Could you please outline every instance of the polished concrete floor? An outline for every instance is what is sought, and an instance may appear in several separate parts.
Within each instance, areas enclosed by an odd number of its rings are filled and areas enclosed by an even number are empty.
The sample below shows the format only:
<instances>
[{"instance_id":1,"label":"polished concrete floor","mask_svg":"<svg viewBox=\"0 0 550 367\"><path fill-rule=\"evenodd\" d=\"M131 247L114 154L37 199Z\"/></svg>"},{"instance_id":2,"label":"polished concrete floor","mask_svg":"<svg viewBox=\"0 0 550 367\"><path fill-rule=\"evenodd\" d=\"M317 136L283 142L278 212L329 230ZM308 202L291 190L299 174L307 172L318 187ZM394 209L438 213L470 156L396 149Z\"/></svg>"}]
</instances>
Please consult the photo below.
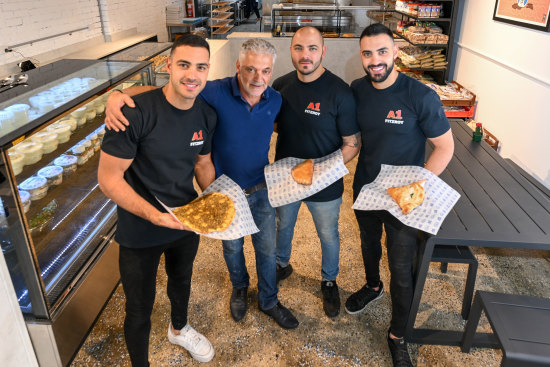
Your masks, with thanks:
<instances>
[{"instance_id":1,"label":"polished concrete floor","mask_svg":"<svg viewBox=\"0 0 550 367\"><path fill-rule=\"evenodd\" d=\"M320 286L321 253L319 241L309 212L302 206L296 228L291 262L295 270L291 276L280 283L279 296L281 302L292 310L301 324L296 330L283 330L258 309L254 254L249 238L245 243L245 251L251 282L249 293L249 311L241 322L235 323L229 313L231 286L222 253L220 241L203 238L196 258L189 311L189 323L210 339L217 353L209 366L392 366L385 338L390 319L390 298L388 293L369 308L365 314L349 315L343 309L338 317L331 319L323 313ZM550 261L548 252L490 250L477 249L476 253L479 263L476 289L549 297ZM439 264L432 263L416 326L461 330L465 323L460 316L461 299L467 269L466 265L450 264L447 274L440 273ZM124 295L119 286L73 362L72 366L130 366L123 336ZM339 226L341 235L340 274L337 279L342 302L365 283L360 250L358 229L351 207L352 202L351 185L356 160L348 164L350 174L345 177L345 191ZM186 351L169 343L166 337L170 309L166 293L166 277L162 264L159 269L156 301L152 318L152 329L149 352L152 366L199 366ZM410 344L409 348L414 364L420 366L500 366L501 352L493 349L474 349L468 354L463 354L458 347L437 346ZM389 291L389 274L385 252L381 268L383 282ZM489 323L482 317L480 329L490 331Z\"/></svg>"}]
</instances>

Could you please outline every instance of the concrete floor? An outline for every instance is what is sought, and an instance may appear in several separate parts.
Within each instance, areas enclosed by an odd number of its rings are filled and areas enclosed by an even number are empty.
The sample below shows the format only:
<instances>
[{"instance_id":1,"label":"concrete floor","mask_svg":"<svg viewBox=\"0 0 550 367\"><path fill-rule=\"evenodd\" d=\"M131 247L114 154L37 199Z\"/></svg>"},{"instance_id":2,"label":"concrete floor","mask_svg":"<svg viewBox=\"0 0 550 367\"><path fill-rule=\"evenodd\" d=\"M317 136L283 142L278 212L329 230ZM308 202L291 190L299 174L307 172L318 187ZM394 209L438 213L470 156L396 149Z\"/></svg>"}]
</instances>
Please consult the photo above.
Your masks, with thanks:
<instances>
[{"instance_id":1,"label":"concrete floor","mask_svg":"<svg viewBox=\"0 0 550 367\"><path fill-rule=\"evenodd\" d=\"M245 253L251 280L249 292L249 311L241 322L235 323L230 315L229 308L231 285L221 249L221 242L203 237L195 263L189 314L189 323L209 338L217 353L209 366L392 366L385 338L390 319L390 298L388 293L369 308L367 314L349 315L343 309L338 317L330 319L323 313L320 286L321 253L319 241L309 212L302 206L297 224L291 261L295 273L280 283L279 294L280 301L292 310L300 322L298 329L288 331L279 327L267 316L259 311L256 297L257 283L253 250L248 238L245 244ZM550 261L548 252L491 250L476 249L479 266L476 289L549 297ZM467 269L467 265L449 264L448 274L441 274L438 264L432 264L426 285L416 326L456 329L461 329L465 324L460 315L461 298ZM119 286L71 366L130 366L123 335L124 294ZM364 274L360 250L358 229L351 207L352 201L351 186L356 159L348 164L350 174L345 177L345 191L339 226L341 235L340 274L337 279L343 304L348 296L364 284ZM168 343L166 334L169 318L169 304L166 294L166 277L162 264L159 268L157 296L152 318L152 329L149 354L152 366L199 365L184 349ZM492 349L474 349L468 354L461 353L458 347L435 346L410 344L409 348L414 364L420 366L500 366L501 351ZM381 269L383 281L389 291L389 273L385 251ZM487 321L483 316L479 329L491 331Z\"/></svg>"}]
</instances>

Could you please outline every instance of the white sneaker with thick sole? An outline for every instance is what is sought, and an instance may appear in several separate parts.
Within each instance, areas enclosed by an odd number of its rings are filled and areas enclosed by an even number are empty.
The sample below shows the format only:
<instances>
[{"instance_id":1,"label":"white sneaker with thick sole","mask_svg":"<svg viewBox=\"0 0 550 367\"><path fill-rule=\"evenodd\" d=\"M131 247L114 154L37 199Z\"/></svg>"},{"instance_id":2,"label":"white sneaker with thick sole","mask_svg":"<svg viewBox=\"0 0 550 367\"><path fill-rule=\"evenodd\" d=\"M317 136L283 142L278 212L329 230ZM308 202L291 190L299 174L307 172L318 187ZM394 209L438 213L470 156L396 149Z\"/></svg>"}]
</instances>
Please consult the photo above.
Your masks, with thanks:
<instances>
[{"instance_id":1,"label":"white sneaker with thick sole","mask_svg":"<svg viewBox=\"0 0 550 367\"><path fill-rule=\"evenodd\" d=\"M170 323L168 330L168 339L171 343L176 344L186 349L194 359L200 362L210 362L214 356L214 349L212 345L206 337L198 332L188 324L180 330L180 334L177 335L172 332L172 326Z\"/></svg>"}]
</instances>

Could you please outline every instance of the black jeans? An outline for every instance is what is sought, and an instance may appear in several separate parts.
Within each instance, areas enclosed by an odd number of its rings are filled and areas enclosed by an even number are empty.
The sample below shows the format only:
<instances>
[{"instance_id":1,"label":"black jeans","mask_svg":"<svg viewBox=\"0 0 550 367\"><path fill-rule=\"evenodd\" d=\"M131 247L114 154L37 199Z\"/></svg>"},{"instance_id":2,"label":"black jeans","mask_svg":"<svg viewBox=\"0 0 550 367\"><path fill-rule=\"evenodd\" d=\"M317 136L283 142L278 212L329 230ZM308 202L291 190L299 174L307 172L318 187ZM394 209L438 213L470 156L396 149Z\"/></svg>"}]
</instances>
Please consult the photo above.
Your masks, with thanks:
<instances>
[{"instance_id":1,"label":"black jeans","mask_svg":"<svg viewBox=\"0 0 550 367\"><path fill-rule=\"evenodd\" d=\"M391 333L399 338L404 336L414 291L414 261L417 248L417 242L418 230L407 226L402 223L386 211L367 211L355 210L355 214L360 230L361 248L367 283L368 287L377 287L380 282L379 268L382 251L381 243L382 229L383 224L386 234L386 243L391 279L390 284L392 308Z\"/></svg>"},{"instance_id":2,"label":"black jeans","mask_svg":"<svg viewBox=\"0 0 550 367\"><path fill-rule=\"evenodd\" d=\"M256 15L257 19L261 18L256 0L245 0L245 5L244 14L246 19L248 19L253 11Z\"/></svg>"},{"instance_id":3,"label":"black jeans","mask_svg":"<svg viewBox=\"0 0 550 367\"><path fill-rule=\"evenodd\" d=\"M192 232L178 240L164 245L137 249L120 246L119 264L122 284L126 299L126 313L124 323L124 334L131 361L133 367L149 366L148 357L149 336L151 327L151 315L155 298L156 288L156 277L161 255L165 254L165 267L168 279L167 286L167 292L171 305L171 321L174 329L179 330L187 324L187 314L193 266L199 243L199 236Z\"/></svg>"}]
</instances>

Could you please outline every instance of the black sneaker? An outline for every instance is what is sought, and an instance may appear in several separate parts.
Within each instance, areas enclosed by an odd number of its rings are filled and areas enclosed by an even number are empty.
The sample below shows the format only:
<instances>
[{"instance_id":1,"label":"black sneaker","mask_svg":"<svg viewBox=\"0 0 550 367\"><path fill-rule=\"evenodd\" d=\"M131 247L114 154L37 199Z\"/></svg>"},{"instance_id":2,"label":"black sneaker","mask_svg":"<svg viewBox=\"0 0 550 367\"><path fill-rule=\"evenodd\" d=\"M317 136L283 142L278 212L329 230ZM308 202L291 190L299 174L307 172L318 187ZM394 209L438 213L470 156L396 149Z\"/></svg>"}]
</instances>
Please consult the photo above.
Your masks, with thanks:
<instances>
[{"instance_id":1,"label":"black sneaker","mask_svg":"<svg viewBox=\"0 0 550 367\"><path fill-rule=\"evenodd\" d=\"M388 330L387 339L388 344L392 358L393 364L394 367L412 367L413 365L410 358L406 341L403 339L394 339L390 338L390 330Z\"/></svg>"},{"instance_id":2,"label":"black sneaker","mask_svg":"<svg viewBox=\"0 0 550 367\"><path fill-rule=\"evenodd\" d=\"M340 299L339 294L338 287L335 280L333 281L321 281L321 289L323 297L323 307L325 314L329 317L335 317L339 314L340 310Z\"/></svg>"},{"instance_id":3,"label":"black sneaker","mask_svg":"<svg viewBox=\"0 0 550 367\"><path fill-rule=\"evenodd\" d=\"M247 288L240 288L242 289L233 288L232 294L230 300L230 308L231 314L233 318L237 322L244 318L247 311Z\"/></svg>"},{"instance_id":4,"label":"black sneaker","mask_svg":"<svg viewBox=\"0 0 550 367\"><path fill-rule=\"evenodd\" d=\"M351 314L355 314L363 312L366 308L369 303L378 299L381 298L384 292L383 283L379 282L379 291L376 291L366 285L364 286L358 291L349 296L345 304L345 309L347 313Z\"/></svg>"},{"instance_id":5,"label":"black sneaker","mask_svg":"<svg viewBox=\"0 0 550 367\"><path fill-rule=\"evenodd\" d=\"M276 266L276 279L277 283L281 280L283 280L287 278L292 274L293 270L292 266L290 264L285 267L283 267L278 264Z\"/></svg>"}]
</instances>

